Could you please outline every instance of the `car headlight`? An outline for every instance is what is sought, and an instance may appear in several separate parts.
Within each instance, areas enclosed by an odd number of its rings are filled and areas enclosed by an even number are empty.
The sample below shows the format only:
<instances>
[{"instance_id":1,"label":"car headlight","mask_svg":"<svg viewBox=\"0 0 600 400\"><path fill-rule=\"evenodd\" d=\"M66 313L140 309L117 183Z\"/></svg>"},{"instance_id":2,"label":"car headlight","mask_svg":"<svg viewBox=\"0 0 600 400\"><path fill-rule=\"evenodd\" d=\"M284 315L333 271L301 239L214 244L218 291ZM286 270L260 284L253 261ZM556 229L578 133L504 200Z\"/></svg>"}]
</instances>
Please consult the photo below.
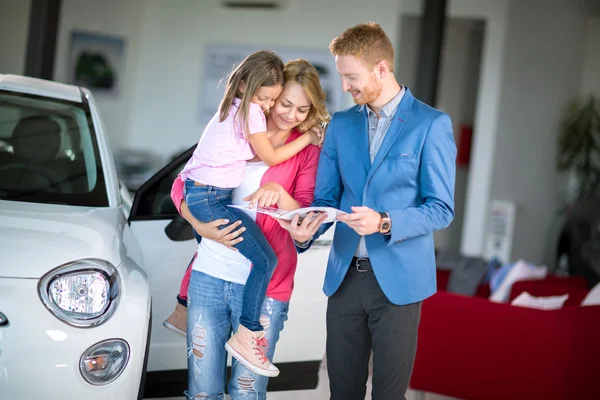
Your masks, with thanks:
<instances>
[{"instance_id":1,"label":"car headlight","mask_svg":"<svg viewBox=\"0 0 600 400\"><path fill-rule=\"evenodd\" d=\"M116 308L119 296L119 280L116 268L107 262L96 260L82 260L61 266L48 273L40 280L39 287L40 298L46 306L56 317L70 325L78 327L90 327L100 325L110 317Z\"/></svg>"},{"instance_id":2,"label":"car headlight","mask_svg":"<svg viewBox=\"0 0 600 400\"><path fill-rule=\"evenodd\" d=\"M96 344L87 349L81 357L79 365L80 371L85 380L92 385L105 385L117 379L125 369L129 361L130 349L128 343L121 339L111 339Z\"/></svg>"}]
</instances>

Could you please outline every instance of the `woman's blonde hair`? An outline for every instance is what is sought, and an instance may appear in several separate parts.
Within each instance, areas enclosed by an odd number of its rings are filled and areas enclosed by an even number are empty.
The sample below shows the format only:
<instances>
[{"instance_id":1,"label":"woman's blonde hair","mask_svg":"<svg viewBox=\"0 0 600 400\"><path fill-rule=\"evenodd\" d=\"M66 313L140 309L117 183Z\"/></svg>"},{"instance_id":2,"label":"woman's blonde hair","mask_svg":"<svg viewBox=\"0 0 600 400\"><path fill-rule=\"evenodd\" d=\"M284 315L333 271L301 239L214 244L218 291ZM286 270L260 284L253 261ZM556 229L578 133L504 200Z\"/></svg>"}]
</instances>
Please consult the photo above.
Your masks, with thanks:
<instances>
[{"instance_id":1,"label":"woman's blonde hair","mask_svg":"<svg viewBox=\"0 0 600 400\"><path fill-rule=\"evenodd\" d=\"M283 70L285 84L293 82L298 83L304 90L311 102L311 106L306 119L298 127L299 132L305 132L313 127L317 125L326 125L331 119L326 107L326 94L321 86L319 75L315 67L310 63L303 59L296 59L286 63Z\"/></svg>"},{"instance_id":2,"label":"woman's blonde hair","mask_svg":"<svg viewBox=\"0 0 600 400\"><path fill-rule=\"evenodd\" d=\"M219 112L220 122L222 122L227 118L233 103L234 98L239 98L241 101L233 120L241 126L242 126L246 135L249 133L248 116L251 100L257 89L264 86L272 86L283 85L284 81L283 74L283 62L277 54L269 50L260 50L249 55L229 74L224 96L219 107ZM239 89L243 81L245 89L242 94Z\"/></svg>"}]
</instances>

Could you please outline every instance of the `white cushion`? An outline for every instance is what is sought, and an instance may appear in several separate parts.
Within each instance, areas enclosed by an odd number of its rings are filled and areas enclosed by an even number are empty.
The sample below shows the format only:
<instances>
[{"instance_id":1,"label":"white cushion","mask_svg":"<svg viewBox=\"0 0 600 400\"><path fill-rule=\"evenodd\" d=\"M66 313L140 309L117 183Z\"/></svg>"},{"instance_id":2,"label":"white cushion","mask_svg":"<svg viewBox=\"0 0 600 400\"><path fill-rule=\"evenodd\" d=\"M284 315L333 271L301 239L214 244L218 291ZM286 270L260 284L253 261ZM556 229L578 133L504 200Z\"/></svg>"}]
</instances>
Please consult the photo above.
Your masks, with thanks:
<instances>
[{"instance_id":1,"label":"white cushion","mask_svg":"<svg viewBox=\"0 0 600 400\"><path fill-rule=\"evenodd\" d=\"M537 297L532 296L527 292L523 292L511 302L511 305L546 310L551 310L558 309L562 308L569 295L567 294L559 296Z\"/></svg>"},{"instance_id":2,"label":"white cushion","mask_svg":"<svg viewBox=\"0 0 600 400\"><path fill-rule=\"evenodd\" d=\"M585 306L600 305L600 283L598 283L591 289L583 300L581 304L581 306Z\"/></svg>"},{"instance_id":3,"label":"white cushion","mask_svg":"<svg viewBox=\"0 0 600 400\"><path fill-rule=\"evenodd\" d=\"M496 290L490 295L489 300L494 302L507 303L509 299L511 287L515 282L525 280L542 279L546 277L548 270L546 266L538 266L527 263L520 259L510 270L504 278Z\"/></svg>"}]
</instances>

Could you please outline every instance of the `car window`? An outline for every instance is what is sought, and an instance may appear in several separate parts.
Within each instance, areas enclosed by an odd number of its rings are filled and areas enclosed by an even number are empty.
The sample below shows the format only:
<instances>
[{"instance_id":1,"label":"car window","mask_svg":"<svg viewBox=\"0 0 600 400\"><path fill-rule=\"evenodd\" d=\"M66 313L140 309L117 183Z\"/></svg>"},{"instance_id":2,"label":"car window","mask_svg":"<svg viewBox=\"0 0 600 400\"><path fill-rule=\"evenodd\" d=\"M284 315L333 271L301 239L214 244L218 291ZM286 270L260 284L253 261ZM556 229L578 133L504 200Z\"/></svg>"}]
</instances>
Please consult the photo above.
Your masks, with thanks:
<instances>
[{"instance_id":1,"label":"car window","mask_svg":"<svg viewBox=\"0 0 600 400\"><path fill-rule=\"evenodd\" d=\"M39 96L28 95L6 91L0 91L0 199L46 203L91 206L108 206L108 200L101 162L94 129L89 108L84 104Z\"/></svg>"},{"instance_id":2,"label":"car window","mask_svg":"<svg viewBox=\"0 0 600 400\"><path fill-rule=\"evenodd\" d=\"M170 195L173 182L184 167L196 146L193 147L182 153L140 187L136 193L130 219L171 219L178 214Z\"/></svg>"}]
</instances>

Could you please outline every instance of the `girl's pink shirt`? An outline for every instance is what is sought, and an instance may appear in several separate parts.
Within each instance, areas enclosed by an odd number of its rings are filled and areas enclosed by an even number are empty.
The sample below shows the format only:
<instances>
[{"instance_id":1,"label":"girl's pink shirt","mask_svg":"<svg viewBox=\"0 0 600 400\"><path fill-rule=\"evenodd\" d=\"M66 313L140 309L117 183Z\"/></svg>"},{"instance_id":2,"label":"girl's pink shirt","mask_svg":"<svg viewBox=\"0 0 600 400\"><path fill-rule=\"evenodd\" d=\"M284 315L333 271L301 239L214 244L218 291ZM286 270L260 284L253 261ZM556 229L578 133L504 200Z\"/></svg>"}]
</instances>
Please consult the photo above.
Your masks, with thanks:
<instances>
[{"instance_id":1,"label":"girl's pink shirt","mask_svg":"<svg viewBox=\"0 0 600 400\"><path fill-rule=\"evenodd\" d=\"M183 181L190 179L202 184L226 188L235 188L239 186L244 174L247 160L253 159L255 155L248 141L243 128L234 118L240 104L240 99L235 98L228 115L224 121L219 121L220 116L218 111L213 117L206 127L192 156L179 175ZM250 102L248 120L249 134L253 134L266 131L266 121L265 116L259 105Z\"/></svg>"}]
</instances>

